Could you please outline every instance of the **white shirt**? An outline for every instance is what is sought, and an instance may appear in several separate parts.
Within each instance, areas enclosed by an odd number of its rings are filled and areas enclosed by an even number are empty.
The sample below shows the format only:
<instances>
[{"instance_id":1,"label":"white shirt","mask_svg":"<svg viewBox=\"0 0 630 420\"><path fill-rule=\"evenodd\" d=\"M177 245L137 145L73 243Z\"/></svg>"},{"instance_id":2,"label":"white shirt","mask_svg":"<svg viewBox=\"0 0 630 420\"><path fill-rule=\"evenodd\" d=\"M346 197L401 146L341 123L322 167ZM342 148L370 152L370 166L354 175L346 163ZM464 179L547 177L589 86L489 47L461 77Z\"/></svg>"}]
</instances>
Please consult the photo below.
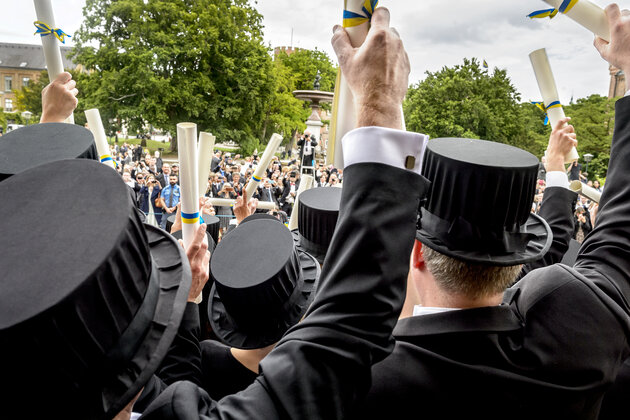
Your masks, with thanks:
<instances>
[{"instance_id":1,"label":"white shirt","mask_svg":"<svg viewBox=\"0 0 630 420\"><path fill-rule=\"evenodd\" d=\"M434 307L426 307L422 305L415 305L413 309L413 316L429 315L431 314L442 313L461 309L460 308L456 308Z\"/></svg>"},{"instance_id":2,"label":"white shirt","mask_svg":"<svg viewBox=\"0 0 630 420\"><path fill-rule=\"evenodd\" d=\"M628 90L624 96L630 96L630 90Z\"/></svg>"},{"instance_id":3,"label":"white shirt","mask_svg":"<svg viewBox=\"0 0 630 420\"><path fill-rule=\"evenodd\" d=\"M342 140L344 155L344 168L353 164L369 162L385 164L406 170L406 162L410 156L415 160L412 171L421 174L421 166L425 149L429 138L427 135L380 127L364 127L349 131Z\"/></svg>"}]
</instances>

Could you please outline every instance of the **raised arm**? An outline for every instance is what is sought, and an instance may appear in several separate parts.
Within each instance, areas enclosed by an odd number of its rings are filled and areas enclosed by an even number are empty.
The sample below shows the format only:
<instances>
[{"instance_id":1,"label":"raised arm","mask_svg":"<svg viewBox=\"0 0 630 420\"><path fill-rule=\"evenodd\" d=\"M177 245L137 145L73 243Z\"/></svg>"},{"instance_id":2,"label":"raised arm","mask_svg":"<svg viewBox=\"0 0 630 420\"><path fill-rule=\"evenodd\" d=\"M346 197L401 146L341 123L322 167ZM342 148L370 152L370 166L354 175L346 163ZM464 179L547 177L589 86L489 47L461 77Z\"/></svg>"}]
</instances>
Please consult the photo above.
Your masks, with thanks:
<instances>
[{"instance_id":1,"label":"raised arm","mask_svg":"<svg viewBox=\"0 0 630 420\"><path fill-rule=\"evenodd\" d=\"M580 249L575 268L591 279L621 306L627 314L629 311L627 302L630 296L630 97L624 97L616 102L616 118L606 186L601 198L595 228L586 239ZM626 72L630 72L630 12L626 11L622 13L614 3L606 8L611 30L611 39L610 44L600 38L595 39L595 45L604 59Z\"/></svg>"}]
</instances>

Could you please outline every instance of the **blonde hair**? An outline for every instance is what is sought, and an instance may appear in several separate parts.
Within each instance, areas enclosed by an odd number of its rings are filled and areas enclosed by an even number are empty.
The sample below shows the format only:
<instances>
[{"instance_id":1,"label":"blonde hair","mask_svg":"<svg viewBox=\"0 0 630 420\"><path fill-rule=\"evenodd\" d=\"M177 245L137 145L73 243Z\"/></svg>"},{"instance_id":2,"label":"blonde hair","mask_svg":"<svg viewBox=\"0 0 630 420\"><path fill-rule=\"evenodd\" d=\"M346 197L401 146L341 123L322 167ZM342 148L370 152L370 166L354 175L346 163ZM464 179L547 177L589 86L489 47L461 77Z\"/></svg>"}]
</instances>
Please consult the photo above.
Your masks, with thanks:
<instances>
[{"instance_id":1,"label":"blonde hair","mask_svg":"<svg viewBox=\"0 0 630 420\"><path fill-rule=\"evenodd\" d=\"M423 254L425 263L441 289L449 293L465 296L474 299L490 296L503 292L514 283L521 269L521 265L510 266L506 267L469 263L442 254L426 246L423 246Z\"/></svg>"}]
</instances>

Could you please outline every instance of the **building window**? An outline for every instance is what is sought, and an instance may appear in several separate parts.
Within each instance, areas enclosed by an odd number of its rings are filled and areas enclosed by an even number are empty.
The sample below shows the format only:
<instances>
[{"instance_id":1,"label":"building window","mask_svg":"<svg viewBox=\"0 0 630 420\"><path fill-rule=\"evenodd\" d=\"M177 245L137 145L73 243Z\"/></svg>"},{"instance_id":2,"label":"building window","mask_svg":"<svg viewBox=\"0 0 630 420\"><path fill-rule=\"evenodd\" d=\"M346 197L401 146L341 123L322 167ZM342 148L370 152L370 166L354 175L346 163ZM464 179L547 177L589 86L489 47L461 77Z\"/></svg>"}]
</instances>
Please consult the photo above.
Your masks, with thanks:
<instances>
[{"instance_id":1,"label":"building window","mask_svg":"<svg viewBox=\"0 0 630 420\"><path fill-rule=\"evenodd\" d=\"M5 112L13 112L13 100L11 99L5 99Z\"/></svg>"},{"instance_id":2,"label":"building window","mask_svg":"<svg viewBox=\"0 0 630 420\"><path fill-rule=\"evenodd\" d=\"M22 80L22 85L23 87L27 87L29 85L30 79L29 77L23 77Z\"/></svg>"},{"instance_id":3,"label":"building window","mask_svg":"<svg viewBox=\"0 0 630 420\"><path fill-rule=\"evenodd\" d=\"M12 77L10 76L5 76L4 79L4 90L7 91L7 92L12 90Z\"/></svg>"}]
</instances>

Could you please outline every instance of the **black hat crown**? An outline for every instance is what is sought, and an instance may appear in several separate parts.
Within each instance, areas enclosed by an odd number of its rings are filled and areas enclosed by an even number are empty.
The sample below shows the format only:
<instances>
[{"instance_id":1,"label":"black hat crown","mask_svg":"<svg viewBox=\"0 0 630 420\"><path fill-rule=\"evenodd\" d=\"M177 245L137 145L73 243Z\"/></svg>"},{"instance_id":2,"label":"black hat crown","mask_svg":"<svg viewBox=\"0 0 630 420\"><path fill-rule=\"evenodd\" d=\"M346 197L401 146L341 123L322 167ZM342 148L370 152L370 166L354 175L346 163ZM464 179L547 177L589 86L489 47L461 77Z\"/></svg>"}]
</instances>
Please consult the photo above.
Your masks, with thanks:
<instances>
[{"instance_id":1,"label":"black hat crown","mask_svg":"<svg viewBox=\"0 0 630 420\"><path fill-rule=\"evenodd\" d=\"M551 238L549 227L543 220L530 212L537 178L538 160L534 155L512 146L482 140L442 138L430 141L425 152L422 173L432 184L426 200L422 208L417 239L432 248L447 255L471 262L501 265L514 265L539 259L548 250Z\"/></svg>"},{"instance_id":2,"label":"black hat crown","mask_svg":"<svg viewBox=\"0 0 630 420\"><path fill-rule=\"evenodd\" d=\"M89 130L77 125L62 123L43 123L20 128L0 137L0 181L24 170L46 163L66 159L80 158L98 160L98 155L92 134Z\"/></svg>"},{"instance_id":3,"label":"black hat crown","mask_svg":"<svg viewBox=\"0 0 630 420\"><path fill-rule=\"evenodd\" d=\"M313 298L316 282L319 277L319 267L314 258L296 249L290 231L276 220L262 219L254 219L240 225L222 240L216 248L211 261L211 276L214 282L209 310L214 332L226 343L238 348L261 348L274 343L293 325L298 322Z\"/></svg>"},{"instance_id":4,"label":"black hat crown","mask_svg":"<svg viewBox=\"0 0 630 420\"><path fill-rule=\"evenodd\" d=\"M27 408L30 416L39 411L47 417L61 418L75 411L83 418L112 418L137 394L156 369L168 349L183 314L190 285L190 269L183 264L185 256L176 242L155 228L143 226L125 185L115 171L99 162L87 160L63 160L24 171L0 183L0 218L3 233L0 237L0 265L3 271L0 280L0 362L3 378L12 384L4 394L3 412L9 418ZM37 404L27 406L33 395L37 395Z\"/></svg>"},{"instance_id":5,"label":"black hat crown","mask_svg":"<svg viewBox=\"0 0 630 420\"><path fill-rule=\"evenodd\" d=\"M312 255L321 263L323 263L330 243L334 233L338 218L341 199L342 189L335 187L325 187L323 188L315 188L304 191L300 196L299 200L298 209L299 214L298 221L298 245L307 252Z\"/></svg>"}]
</instances>

